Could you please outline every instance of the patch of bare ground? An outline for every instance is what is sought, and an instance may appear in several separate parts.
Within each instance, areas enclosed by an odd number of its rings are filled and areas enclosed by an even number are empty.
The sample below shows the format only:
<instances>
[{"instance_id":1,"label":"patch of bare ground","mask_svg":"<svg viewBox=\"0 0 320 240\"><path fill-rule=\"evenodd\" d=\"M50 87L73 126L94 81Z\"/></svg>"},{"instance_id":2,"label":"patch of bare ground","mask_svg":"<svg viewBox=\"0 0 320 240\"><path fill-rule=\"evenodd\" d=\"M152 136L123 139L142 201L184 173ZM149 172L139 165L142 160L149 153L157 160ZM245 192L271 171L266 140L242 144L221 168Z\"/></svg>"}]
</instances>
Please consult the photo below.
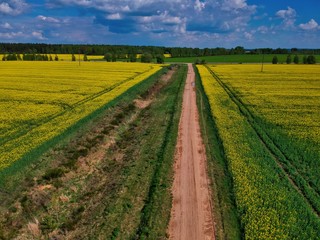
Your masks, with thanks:
<instances>
[{"instance_id":1,"label":"patch of bare ground","mask_svg":"<svg viewBox=\"0 0 320 240\"><path fill-rule=\"evenodd\" d=\"M137 108L143 109L147 107L151 104L156 93L164 86L165 86L172 77L172 76L177 69L176 67L172 69L171 69L165 74L161 77L159 83L155 85L151 88L149 90L146 97L143 100L142 98L134 100L134 103Z\"/></svg>"}]
</instances>

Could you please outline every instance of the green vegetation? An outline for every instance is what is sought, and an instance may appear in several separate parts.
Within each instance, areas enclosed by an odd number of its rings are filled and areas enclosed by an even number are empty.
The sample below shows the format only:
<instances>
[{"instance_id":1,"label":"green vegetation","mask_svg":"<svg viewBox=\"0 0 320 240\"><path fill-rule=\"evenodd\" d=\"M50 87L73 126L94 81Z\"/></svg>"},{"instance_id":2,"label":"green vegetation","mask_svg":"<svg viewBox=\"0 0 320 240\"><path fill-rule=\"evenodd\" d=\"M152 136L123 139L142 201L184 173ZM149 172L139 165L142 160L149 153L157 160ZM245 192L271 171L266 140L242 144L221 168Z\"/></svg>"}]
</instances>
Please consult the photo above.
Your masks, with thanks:
<instances>
[{"instance_id":1,"label":"green vegetation","mask_svg":"<svg viewBox=\"0 0 320 240\"><path fill-rule=\"evenodd\" d=\"M153 56L149 53L144 53L146 54L142 54L141 57L141 62L144 63L151 63L153 60Z\"/></svg>"},{"instance_id":2,"label":"green vegetation","mask_svg":"<svg viewBox=\"0 0 320 240\"><path fill-rule=\"evenodd\" d=\"M277 64L278 62L279 61L277 56L274 56L272 60L272 64Z\"/></svg>"}]
</instances>

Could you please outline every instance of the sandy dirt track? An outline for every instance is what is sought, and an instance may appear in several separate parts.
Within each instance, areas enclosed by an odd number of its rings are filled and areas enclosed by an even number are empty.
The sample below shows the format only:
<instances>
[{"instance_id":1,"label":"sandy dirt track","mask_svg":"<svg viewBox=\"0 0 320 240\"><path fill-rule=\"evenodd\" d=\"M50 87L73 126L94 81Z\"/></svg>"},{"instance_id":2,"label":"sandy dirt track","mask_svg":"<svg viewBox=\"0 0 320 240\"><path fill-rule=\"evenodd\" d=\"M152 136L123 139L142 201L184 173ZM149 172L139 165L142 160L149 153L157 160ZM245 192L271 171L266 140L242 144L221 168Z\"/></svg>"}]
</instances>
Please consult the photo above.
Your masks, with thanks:
<instances>
[{"instance_id":1,"label":"sandy dirt track","mask_svg":"<svg viewBox=\"0 0 320 240\"><path fill-rule=\"evenodd\" d=\"M199 123L199 116L196 103L196 93L194 85L195 79L195 75L192 64L188 64L188 73L184 90L182 110L179 126L178 140L176 149L173 190L172 189L173 199L173 203L171 213L171 217L168 231L170 239L175 240L210 240L215 239L214 232L214 226L212 217L211 200L208 179L206 169L206 159L205 148L202 140Z\"/></svg>"}]
</instances>

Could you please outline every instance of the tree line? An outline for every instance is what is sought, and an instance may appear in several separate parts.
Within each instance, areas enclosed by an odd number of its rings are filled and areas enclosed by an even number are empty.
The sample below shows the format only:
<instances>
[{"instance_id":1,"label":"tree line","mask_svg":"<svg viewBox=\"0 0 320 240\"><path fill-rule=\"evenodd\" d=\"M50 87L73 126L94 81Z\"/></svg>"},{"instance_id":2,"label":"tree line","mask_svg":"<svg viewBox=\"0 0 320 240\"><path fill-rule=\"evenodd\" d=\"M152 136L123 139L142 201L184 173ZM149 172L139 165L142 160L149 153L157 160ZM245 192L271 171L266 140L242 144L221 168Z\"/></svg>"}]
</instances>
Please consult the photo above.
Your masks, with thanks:
<instances>
[{"instance_id":1,"label":"tree line","mask_svg":"<svg viewBox=\"0 0 320 240\"><path fill-rule=\"evenodd\" d=\"M310 56L304 55L302 59L302 63L305 64L315 64L316 62L316 57L313 55L308 55ZM300 59L298 55L296 55L292 58L291 54L290 56L289 54L286 59L286 63L289 64L293 63L298 64L300 63ZM272 60L273 65L274 64L278 64L279 62L278 57L275 55Z\"/></svg>"},{"instance_id":2,"label":"tree line","mask_svg":"<svg viewBox=\"0 0 320 240\"><path fill-rule=\"evenodd\" d=\"M2 57L2 61L59 61L59 58L57 54L54 57L50 54L23 54L19 54L13 53L11 54L4 54ZM108 53L104 55L104 57L100 59L109 62L115 62L118 60L118 56L115 54L113 54ZM140 61L144 63L149 63L153 62L154 58L151 54L147 53L141 55L141 57ZM129 54L127 61L130 62L137 62L137 55L135 54L131 54L130 56ZM159 54L155 57L157 63L161 63L160 64L164 63L164 56ZM85 53L80 60L84 61L88 61L88 57ZM75 54L72 54L70 60L73 61L77 61Z\"/></svg>"},{"instance_id":3,"label":"tree line","mask_svg":"<svg viewBox=\"0 0 320 240\"><path fill-rule=\"evenodd\" d=\"M275 49L269 48L247 49L241 46L229 49L219 47L213 48L198 48L176 47L146 46L113 45L85 45L63 44L16 43L0 43L0 54L7 54L19 53L32 54L74 54L97 55L104 55L108 53L116 56L120 59L129 58L137 54L150 54L154 57L166 54L171 54L172 57L196 57L220 55L250 54L305 54L307 55L320 54L320 49L303 49L293 48L289 49L279 48Z\"/></svg>"},{"instance_id":4,"label":"tree line","mask_svg":"<svg viewBox=\"0 0 320 240\"><path fill-rule=\"evenodd\" d=\"M53 55L53 56L50 54L21 54L11 53L9 54L4 54L2 57L2 61L59 61L59 58L57 54ZM72 53L70 61L76 61L76 58L74 54L73 55ZM87 55L83 55L83 61L88 61Z\"/></svg>"}]
</instances>

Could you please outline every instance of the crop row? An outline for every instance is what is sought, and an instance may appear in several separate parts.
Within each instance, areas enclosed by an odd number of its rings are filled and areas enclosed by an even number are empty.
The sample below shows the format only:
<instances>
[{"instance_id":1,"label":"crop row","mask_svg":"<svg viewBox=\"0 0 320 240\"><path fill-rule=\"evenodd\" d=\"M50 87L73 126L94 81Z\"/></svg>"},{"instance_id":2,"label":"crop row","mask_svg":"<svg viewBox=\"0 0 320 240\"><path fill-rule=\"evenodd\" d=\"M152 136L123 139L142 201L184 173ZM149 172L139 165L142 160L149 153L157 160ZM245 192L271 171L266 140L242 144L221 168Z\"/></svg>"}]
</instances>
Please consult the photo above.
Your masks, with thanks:
<instances>
[{"instance_id":1,"label":"crop row","mask_svg":"<svg viewBox=\"0 0 320 240\"><path fill-rule=\"evenodd\" d=\"M248 114L242 104L241 99L234 99L235 93L224 84L224 80L228 81L227 76L222 76L220 79L215 76L204 66L198 66L199 72L201 76L204 89L208 97L211 107L212 114L219 132L225 152L226 158L233 178L236 201L245 239L315 239L319 234L319 217L308 203L297 187L292 181L284 169L277 163L275 155L261 137L258 131L254 128L252 123L253 119Z\"/></svg>"}]
</instances>

